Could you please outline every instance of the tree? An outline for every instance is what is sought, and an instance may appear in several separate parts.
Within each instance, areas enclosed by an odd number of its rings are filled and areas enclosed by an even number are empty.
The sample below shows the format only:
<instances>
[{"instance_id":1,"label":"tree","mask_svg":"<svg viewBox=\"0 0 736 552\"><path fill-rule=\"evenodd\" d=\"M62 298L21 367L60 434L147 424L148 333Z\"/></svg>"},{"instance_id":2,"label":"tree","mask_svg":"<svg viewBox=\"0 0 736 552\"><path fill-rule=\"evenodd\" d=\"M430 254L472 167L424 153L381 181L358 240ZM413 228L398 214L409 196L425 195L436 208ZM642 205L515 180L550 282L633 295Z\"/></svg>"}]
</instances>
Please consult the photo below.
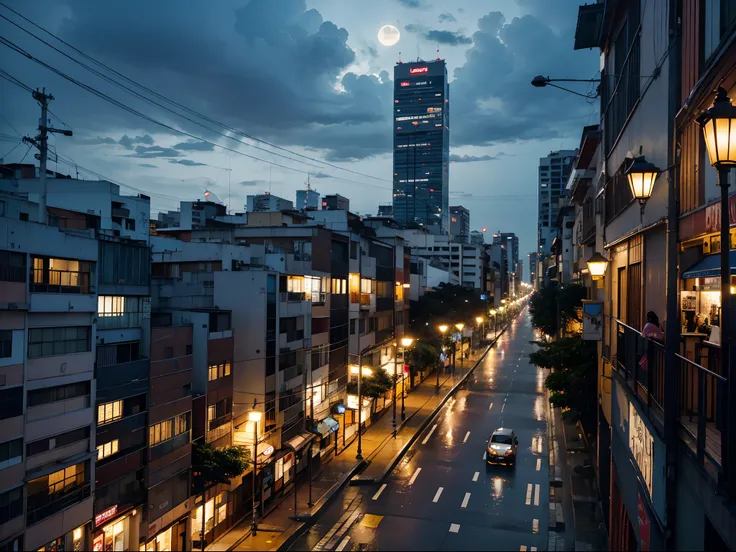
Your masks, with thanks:
<instances>
[{"instance_id":1,"label":"tree","mask_svg":"<svg viewBox=\"0 0 736 552\"><path fill-rule=\"evenodd\" d=\"M361 382L361 396L375 399L379 398L392 388L393 382L393 376L389 376L385 370L381 369L376 369L371 376L363 376ZM350 382L347 386L347 392L350 394L357 394L357 382Z\"/></svg>"},{"instance_id":2,"label":"tree","mask_svg":"<svg viewBox=\"0 0 736 552\"><path fill-rule=\"evenodd\" d=\"M550 403L557 407L568 408L572 416L583 421L585 426L595 419L597 399L596 389L597 381L597 359L595 343L584 341L579 335L560 339L549 343L542 349L533 352L530 356L530 361L539 367L551 369L551 373L545 378L545 386L550 392Z\"/></svg>"},{"instance_id":3,"label":"tree","mask_svg":"<svg viewBox=\"0 0 736 552\"><path fill-rule=\"evenodd\" d=\"M412 302L410 308L410 329L412 336L431 342L439 342L437 326L442 323L453 324L459 322L471 323L480 314L485 314L488 305L481 299L478 291L460 286L447 284L442 284L436 289L425 294L420 301Z\"/></svg>"},{"instance_id":4,"label":"tree","mask_svg":"<svg viewBox=\"0 0 736 552\"><path fill-rule=\"evenodd\" d=\"M409 362L412 385L414 376L416 372L430 372L438 367L440 355L439 349L430 343L423 341L418 341L409 353Z\"/></svg>"},{"instance_id":5,"label":"tree","mask_svg":"<svg viewBox=\"0 0 736 552\"><path fill-rule=\"evenodd\" d=\"M247 448L239 446L232 446L217 448L208 443L195 443L193 449L194 482L198 492L202 492L206 489L218 483L229 484L230 479L242 475L249 466Z\"/></svg>"},{"instance_id":6,"label":"tree","mask_svg":"<svg viewBox=\"0 0 736 552\"><path fill-rule=\"evenodd\" d=\"M582 306L582 300L586 297L587 291L585 287L577 284L571 284L559 286L554 282L543 287L532 295L530 302L530 313L533 326L547 335L556 336L558 332L558 324L561 320L564 329L572 322L582 323L579 311Z\"/></svg>"}]
</instances>

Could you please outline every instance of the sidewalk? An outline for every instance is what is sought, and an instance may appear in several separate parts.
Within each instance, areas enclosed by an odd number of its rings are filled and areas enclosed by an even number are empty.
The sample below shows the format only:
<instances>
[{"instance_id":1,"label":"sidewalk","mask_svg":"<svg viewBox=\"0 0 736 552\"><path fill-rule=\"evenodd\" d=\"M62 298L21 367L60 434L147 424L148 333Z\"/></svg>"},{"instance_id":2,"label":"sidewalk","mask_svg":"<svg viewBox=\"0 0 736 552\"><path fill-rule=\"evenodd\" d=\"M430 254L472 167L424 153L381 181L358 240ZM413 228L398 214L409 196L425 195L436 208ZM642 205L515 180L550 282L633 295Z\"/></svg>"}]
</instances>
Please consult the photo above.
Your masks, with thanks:
<instances>
[{"instance_id":1,"label":"sidewalk","mask_svg":"<svg viewBox=\"0 0 736 552\"><path fill-rule=\"evenodd\" d=\"M440 393L436 392L436 373L431 374L406 395L405 402L406 420L401 424L401 397L397 396L397 437L393 439L392 408L390 404L376 421L362 433L362 461L356 460L357 450L357 438L318 471L312 482L314 507L308 507L308 488L303 482L297 489L297 513L302 517L316 516L330 499L353 477L356 483L370 483L384 476L389 464L398 460L397 455L412 439L420 427L450 391L473 367L475 363L485 351L485 347L480 351L476 351L460 365L459 360L455 375L440 374ZM292 491L273 506L259 522L256 537L251 534L251 518L244 519L234 525L232 529L206 548L207 551L218 552L233 550L277 550L293 536L306 522L293 519L294 496ZM365 469L365 475L357 479L353 476Z\"/></svg>"}]
</instances>

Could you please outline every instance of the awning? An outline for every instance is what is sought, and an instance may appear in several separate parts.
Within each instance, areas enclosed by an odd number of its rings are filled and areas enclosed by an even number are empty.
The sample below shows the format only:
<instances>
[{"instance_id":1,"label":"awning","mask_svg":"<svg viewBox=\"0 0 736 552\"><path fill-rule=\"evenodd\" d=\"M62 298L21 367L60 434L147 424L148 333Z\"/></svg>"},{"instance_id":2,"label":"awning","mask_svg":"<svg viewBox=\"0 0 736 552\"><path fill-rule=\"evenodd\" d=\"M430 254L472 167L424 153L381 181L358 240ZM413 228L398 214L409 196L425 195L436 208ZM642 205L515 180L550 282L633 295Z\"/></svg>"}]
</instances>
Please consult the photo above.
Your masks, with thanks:
<instances>
[{"instance_id":1,"label":"awning","mask_svg":"<svg viewBox=\"0 0 736 552\"><path fill-rule=\"evenodd\" d=\"M716 277L720 276L720 254L713 254L705 257L682 273L682 278L687 279L709 277ZM731 274L736 274L736 250L730 250L729 255L729 262L731 270Z\"/></svg>"},{"instance_id":2,"label":"awning","mask_svg":"<svg viewBox=\"0 0 736 552\"><path fill-rule=\"evenodd\" d=\"M317 425L316 430L321 436L323 438L339 430L339 422L332 417L328 417L321 421Z\"/></svg>"},{"instance_id":3,"label":"awning","mask_svg":"<svg viewBox=\"0 0 736 552\"><path fill-rule=\"evenodd\" d=\"M286 448L297 452L306 446L315 438L315 434L308 432L300 434L283 444L285 449Z\"/></svg>"}]
</instances>

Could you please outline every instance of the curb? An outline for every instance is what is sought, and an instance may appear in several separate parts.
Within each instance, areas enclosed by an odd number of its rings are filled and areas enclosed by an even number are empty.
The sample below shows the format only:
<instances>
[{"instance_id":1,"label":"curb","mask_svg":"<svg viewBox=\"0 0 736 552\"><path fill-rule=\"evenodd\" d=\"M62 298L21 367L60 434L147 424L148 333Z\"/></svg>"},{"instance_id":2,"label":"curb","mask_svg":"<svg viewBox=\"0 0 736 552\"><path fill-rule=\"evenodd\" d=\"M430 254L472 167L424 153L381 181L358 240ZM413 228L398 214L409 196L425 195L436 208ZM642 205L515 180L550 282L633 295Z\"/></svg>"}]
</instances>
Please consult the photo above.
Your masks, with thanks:
<instances>
[{"instance_id":1,"label":"curb","mask_svg":"<svg viewBox=\"0 0 736 552\"><path fill-rule=\"evenodd\" d=\"M547 552L554 552L558 550L564 550L565 544L564 534L565 530L565 523L563 505L558 499L557 494L563 483L561 476L561 468L558 464L559 458L556 425L556 413L549 400L549 391L545 390L548 426L547 427L549 464L548 469L549 491L548 534Z\"/></svg>"},{"instance_id":2,"label":"curb","mask_svg":"<svg viewBox=\"0 0 736 552\"><path fill-rule=\"evenodd\" d=\"M351 478L364 469L369 464L364 460L359 462L350 470L323 495L310 510L308 516L298 525L288 529L282 534L282 541L278 544L269 550L274 551L288 550L293 544L307 532L321 512L327 507L337 493L349 482Z\"/></svg>"},{"instance_id":3,"label":"curb","mask_svg":"<svg viewBox=\"0 0 736 552\"><path fill-rule=\"evenodd\" d=\"M464 384L469 377L484 358L500 337L504 334L508 327L507 325L492 341L486 348L473 366L461 380L451 388L445 396L435 408L417 428L414 434L391 460L387 465L380 475L372 478L355 478L350 482L351 486L376 484L382 482L395 467L416 441L429 424L433 421L439 412L444 406L449 399L457 390L460 386Z\"/></svg>"}]
</instances>

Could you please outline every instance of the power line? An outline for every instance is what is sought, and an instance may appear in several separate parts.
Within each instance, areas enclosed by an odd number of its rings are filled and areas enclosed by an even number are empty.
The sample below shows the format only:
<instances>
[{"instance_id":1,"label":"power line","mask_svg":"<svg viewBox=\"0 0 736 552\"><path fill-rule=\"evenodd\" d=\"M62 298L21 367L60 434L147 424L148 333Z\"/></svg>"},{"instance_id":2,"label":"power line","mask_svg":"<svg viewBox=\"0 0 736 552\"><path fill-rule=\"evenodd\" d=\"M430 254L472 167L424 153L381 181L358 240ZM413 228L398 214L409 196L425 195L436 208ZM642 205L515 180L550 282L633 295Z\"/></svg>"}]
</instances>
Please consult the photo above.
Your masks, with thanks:
<instances>
[{"instance_id":1,"label":"power line","mask_svg":"<svg viewBox=\"0 0 736 552\"><path fill-rule=\"evenodd\" d=\"M0 156L0 160L2 160L9 155L23 143L22 141L19 141L13 148L6 153L4 155Z\"/></svg>"},{"instance_id":2,"label":"power line","mask_svg":"<svg viewBox=\"0 0 736 552\"><path fill-rule=\"evenodd\" d=\"M174 105L197 117L226 129L231 132L281 151L336 169L360 176L389 183L392 181L343 167L290 150L236 129L202 114L155 91L137 82L85 53L6 5L0 1L1 5L16 15L66 46L85 58L139 88L170 104ZM83 63L62 51L16 23L4 16L0 16L7 21L66 57L104 79L155 105L211 131L244 144L271 154L298 162L300 161L242 141L212 129L148 98ZM315 166L302 161L300 162L310 166Z\"/></svg>"},{"instance_id":3,"label":"power line","mask_svg":"<svg viewBox=\"0 0 736 552\"><path fill-rule=\"evenodd\" d=\"M23 56L106 101L122 109L147 121L178 134L188 137L237 154L253 160L263 162L273 166L307 175L311 174L310 172L253 156L240 151L217 143L159 121L119 101L89 85L82 82L68 75L62 71L35 57L25 50L6 38L0 36L0 43L10 48ZM356 181L330 175L333 179L364 186L386 189L386 187Z\"/></svg>"},{"instance_id":4,"label":"power line","mask_svg":"<svg viewBox=\"0 0 736 552\"><path fill-rule=\"evenodd\" d=\"M24 83L18 79L14 77L4 70L0 68L0 77L25 90L28 92L32 92L33 90L32 88Z\"/></svg>"}]
</instances>

